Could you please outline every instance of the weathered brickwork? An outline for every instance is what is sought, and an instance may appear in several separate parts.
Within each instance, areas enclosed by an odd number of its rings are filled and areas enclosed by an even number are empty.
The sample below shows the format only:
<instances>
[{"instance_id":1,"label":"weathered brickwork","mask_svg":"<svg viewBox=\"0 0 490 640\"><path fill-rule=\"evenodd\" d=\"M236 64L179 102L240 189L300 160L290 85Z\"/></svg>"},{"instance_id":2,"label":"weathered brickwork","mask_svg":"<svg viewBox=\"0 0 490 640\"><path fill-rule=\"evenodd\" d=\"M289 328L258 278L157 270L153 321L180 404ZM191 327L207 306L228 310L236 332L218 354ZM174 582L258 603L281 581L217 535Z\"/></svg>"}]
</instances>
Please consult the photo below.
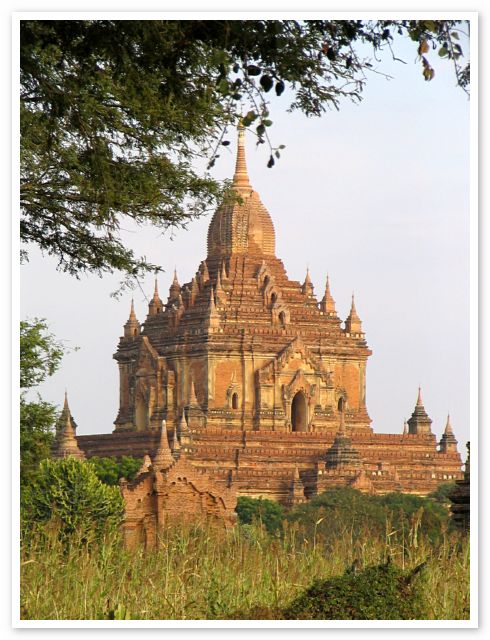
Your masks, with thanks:
<instances>
[{"instance_id":1,"label":"weathered brickwork","mask_svg":"<svg viewBox=\"0 0 490 640\"><path fill-rule=\"evenodd\" d=\"M308 271L303 283L290 280L280 259L275 256L275 233L271 218L247 178L243 140L240 132L234 188L239 199L226 201L214 214L209 227L207 256L190 282L180 285L176 273L165 304L160 298L157 285L144 324L137 320L133 305L116 352L120 378L120 401L113 434L78 437L78 446L85 455L156 455L162 419L166 421L170 441L186 447L185 464L211 480L215 491L232 489L239 495L264 496L291 506L331 486L350 485L372 493L399 490L425 495L444 481L462 478L461 460L450 422L438 444L419 393L413 415L399 434L375 434L366 405L366 366L370 353L354 301L344 322L338 317L328 278L321 299L317 299ZM197 498L196 485L189 479L174 487L175 505L184 502L194 511L203 503L210 512L214 498ZM138 509L138 531L152 531L165 516L143 500ZM148 483L143 475L133 487L125 487L127 501ZM168 495L163 510L172 514L173 498Z\"/></svg>"},{"instance_id":2,"label":"weathered brickwork","mask_svg":"<svg viewBox=\"0 0 490 640\"><path fill-rule=\"evenodd\" d=\"M142 467L134 480L130 483L123 479L119 483L125 502L125 514L123 526L124 541L127 548L134 548L141 544L148 548L154 548L158 541L158 532L169 522L174 524L190 522L227 529L236 523L236 491L231 487L218 485L209 474L204 473L189 462L186 450L175 446L171 451L164 421L159 437L159 443L153 459L146 454Z\"/></svg>"}]
</instances>

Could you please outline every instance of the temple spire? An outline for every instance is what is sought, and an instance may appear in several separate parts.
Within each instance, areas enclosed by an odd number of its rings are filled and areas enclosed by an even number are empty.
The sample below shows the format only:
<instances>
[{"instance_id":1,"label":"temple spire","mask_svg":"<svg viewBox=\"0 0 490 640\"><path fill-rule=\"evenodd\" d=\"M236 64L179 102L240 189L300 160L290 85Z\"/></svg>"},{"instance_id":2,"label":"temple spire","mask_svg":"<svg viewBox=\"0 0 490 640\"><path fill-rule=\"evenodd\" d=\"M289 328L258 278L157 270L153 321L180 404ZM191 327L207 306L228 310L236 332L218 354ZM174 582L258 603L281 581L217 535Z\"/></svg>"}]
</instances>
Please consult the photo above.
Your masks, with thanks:
<instances>
[{"instance_id":1,"label":"temple spire","mask_svg":"<svg viewBox=\"0 0 490 640\"><path fill-rule=\"evenodd\" d=\"M58 434L62 432L65 427L67 420L69 420L72 428L75 433L76 427L76 423L73 418L69 407L67 391L65 388L64 398L64 402L62 411L57 421L56 426L56 433Z\"/></svg>"},{"instance_id":2,"label":"temple spire","mask_svg":"<svg viewBox=\"0 0 490 640\"><path fill-rule=\"evenodd\" d=\"M159 296L158 285L158 280L156 276L155 277L154 292L149 304L149 315L152 316L161 313L163 308L163 303Z\"/></svg>"},{"instance_id":3,"label":"temple spire","mask_svg":"<svg viewBox=\"0 0 490 640\"><path fill-rule=\"evenodd\" d=\"M431 425L432 421L429 417L426 411L422 401L421 389L419 385L417 399L415 407L411 417L408 421L409 431L410 434L431 434Z\"/></svg>"},{"instance_id":4,"label":"temple spire","mask_svg":"<svg viewBox=\"0 0 490 640\"><path fill-rule=\"evenodd\" d=\"M181 287L178 280L177 275L176 269L174 269L174 274L172 283L169 289L169 300L177 300L179 296L181 293Z\"/></svg>"},{"instance_id":5,"label":"temple spire","mask_svg":"<svg viewBox=\"0 0 490 640\"><path fill-rule=\"evenodd\" d=\"M79 448L72 422L71 415L67 406L68 411L65 413L63 426L61 425L55 440L53 448L53 458L61 458L74 457L80 459L85 459L85 453Z\"/></svg>"},{"instance_id":6,"label":"temple spire","mask_svg":"<svg viewBox=\"0 0 490 640\"><path fill-rule=\"evenodd\" d=\"M447 435L453 435L453 431L452 426L450 420L450 415L448 414L444 433Z\"/></svg>"},{"instance_id":7,"label":"temple spire","mask_svg":"<svg viewBox=\"0 0 490 640\"><path fill-rule=\"evenodd\" d=\"M321 302L321 310L326 314L332 316L337 316L335 305L335 301L332 296L330 289L329 275L327 274L325 293L323 298Z\"/></svg>"},{"instance_id":8,"label":"temple spire","mask_svg":"<svg viewBox=\"0 0 490 640\"><path fill-rule=\"evenodd\" d=\"M362 333L362 324L357 312L355 304L354 293L352 293L351 309L348 317L345 322L345 328L346 332L351 333Z\"/></svg>"},{"instance_id":9,"label":"temple spire","mask_svg":"<svg viewBox=\"0 0 490 640\"><path fill-rule=\"evenodd\" d=\"M154 469L161 470L168 469L172 465L174 461L169 445L166 427L166 421L162 420L159 444L154 458L152 462Z\"/></svg>"},{"instance_id":10,"label":"temple spire","mask_svg":"<svg viewBox=\"0 0 490 640\"><path fill-rule=\"evenodd\" d=\"M306 274L304 282L302 286L302 293L305 295L312 296L313 294L313 286L310 275L308 266L307 269Z\"/></svg>"},{"instance_id":11,"label":"temple spire","mask_svg":"<svg viewBox=\"0 0 490 640\"><path fill-rule=\"evenodd\" d=\"M245 130L242 124L239 124L238 129L238 143L236 163L235 173L233 179L233 186L240 188L251 188L246 164L245 147Z\"/></svg>"},{"instance_id":12,"label":"temple spire","mask_svg":"<svg viewBox=\"0 0 490 640\"><path fill-rule=\"evenodd\" d=\"M457 452L457 445L458 443L454 435L451 423L449 414L448 414L445 428L439 444L441 453L448 453Z\"/></svg>"},{"instance_id":13,"label":"temple spire","mask_svg":"<svg viewBox=\"0 0 490 640\"><path fill-rule=\"evenodd\" d=\"M127 321L124 326L124 337L134 337L140 334L140 328L141 330L140 324L136 316L134 306L134 300L132 297L129 317Z\"/></svg>"},{"instance_id":14,"label":"temple spire","mask_svg":"<svg viewBox=\"0 0 490 640\"><path fill-rule=\"evenodd\" d=\"M196 395L194 383L193 379L191 379L190 393L189 400L189 405L187 406L199 406Z\"/></svg>"},{"instance_id":15,"label":"temple spire","mask_svg":"<svg viewBox=\"0 0 490 640\"><path fill-rule=\"evenodd\" d=\"M214 288L211 286L210 288L208 314L207 323L207 327L213 329L218 327L220 323L220 316L216 308L214 296Z\"/></svg>"},{"instance_id":16,"label":"temple spire","mask_svg":"<svg viewBox=\"0 0 490 640\"><path fill-rule=\"evenodd\" d=\"M226 299L226 295L224 291L221 283L221 279L219 269L217 275L217 276L215 293L217 306L220 306L222 302Z\"/></svg>"}]
</instances>

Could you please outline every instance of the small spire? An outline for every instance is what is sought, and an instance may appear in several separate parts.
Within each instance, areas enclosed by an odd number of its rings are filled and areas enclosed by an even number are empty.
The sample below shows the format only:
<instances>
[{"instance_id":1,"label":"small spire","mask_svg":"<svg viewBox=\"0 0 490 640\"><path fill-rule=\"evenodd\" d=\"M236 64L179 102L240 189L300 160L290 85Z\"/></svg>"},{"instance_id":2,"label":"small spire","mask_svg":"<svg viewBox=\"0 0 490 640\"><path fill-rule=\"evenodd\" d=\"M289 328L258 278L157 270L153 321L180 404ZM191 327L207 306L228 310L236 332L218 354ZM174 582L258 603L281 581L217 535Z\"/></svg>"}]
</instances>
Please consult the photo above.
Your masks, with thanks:
<instances>
[{"instance_id":1,"label":"small spire","mask_svg":"<svg viewBox=\"0 0 490 640\"><path fill-rule=\"evenodd\" d=\"M406 418L404 422L403 435L407 435L408 433L408 424Z\"/></svg>"},{"instance_id":2,"label":"small spire","mask_svg":"<svg viewBox=\"0 0 490 640\"><path fill-rule=\"evenodd\" d=\"M409 434L431 433L431 425L432 421L429 417L423 404L421 391L421 387L419 385L417 399L415 407L411 417L408 421L409 429Z\"/></svg>"},{"instance_id":3,"label":"small spire","mask_svg":"<svg viewBox=\"0 0 490 640\"><path fill-rule=\"evenodd\" d=\"M325 293L323 298L321 302L321 310L329 315L336 315L335 301L332 296L330 289L329 275L327 274Z\"/></svg>"},{"instance_id":4,"label":"small spire","mask_svg":"<svg viewBox=\"0 0 490 640\"><path fill-rule=\"evenodd\" d=\"M444 433L447 435L454 435L453 432L452 426L450 420L450 415L448 414Z\"/></svg>"},{"instance_id":5,"label":"small spire","mask_svg":"<svg viewBox=\"0 0 490 640\"><path fill-rule=\"evenodd\" d=\"M64 430L67 419L69 419L72 427L75 433L77 425L72 416L68 401L67 389L65 387L64 398L64 402L62 411L57 421L56 426L56 433L59 434Z\"/></svg>"},{"instance_id":6,"label":"small spire","mask_svg":"<svg viewBox=\"0 0 490 640\"><path fill-rule=\"evenodd\" d=\"M189 400L189 406L199 406L199 403L198 403L193 379L191 379L190 393Z\"/></svg>"},{"instance_id":7,"label":"small spire","mask_svg":"<svg viewBox=\"0 0 490 640\"><path fill-rule=\"evenodd\" d=\"M129 317L127 321L124 326L124 337L134 337L140 334L140 324L136 316L134 308L134 298L131 299L131 304Z\"/></svg>"},{"instance_id":8,"label":"small spire","mask_svg":"<svg viewBox=\"0 0 490 640\"><path fill-rule=\"evenodd\" d=\"M205 260L201 262L202 272L202 283L205 284L210 278L206 260Z\"/></svg>"},{"instance_id":9,"label":"small spire","mask_svg":"<svg viewBox=\"0 0 490 640\"><path fill-rule=\"evenodd\" d=\"M64 417L64 424L61 426L54 443L53 452L53 457L60 458L74 457L80 459L85 459L85 453L79 448L72 422L71 416L68 409Z\"/></svg>"},{"instance_id":10,"label":"small spire","mask_svg":"<svg viewBox=\"0 0 490 640\"><path fill-rule=\"evenodd\" d=\"M180 445L177 432L177 429L175 428L173 433L172 444L172 451L175 453L179 451L180 451Z\"/></svg>"},{"instance_id":11,"label":"small spire","mask_svg":"<svg viewBox=\"0 0 490 640\"><path fill-rule=\"evenodd\" d=\"M225 261L222 262L221 275L221 279L223 282L227 280L228 278L228 276L226 270Z\"/></svg>"},{"instance_id":12,"label":"small spire","mask_svg":"<svg viewBox=\"0 0 490 640\"><path fill-rule=\"evenodd\" d=\"M309 271L309 267L307 267L307 269L305 279L303 284L301 288L303 294L311 296L313 293L313 286L310 275Z\"/></svg>"},{"instance_id":13,"label":"small spire","mask_svg":"<svg viewBox=\"0 0 490 640\"><path fill-rule=\"evenodd\" d=\"M178 281L176 269L174 269L174 275L172 283L169 289L169 300L172 301L177 300L179 296L181 293L181 287Z\"/></svg>"},{"instance_id":14,"label":"small spire","mask_svg":"<svg viewBox=\"0 0 490 640\"><path fill-rule=\"evenodd\" d=\"M134 298L132 298L131 301L131 305L129 319L132 320L136 320L136 318L134 306Z\"/></svg>"},{"instance_id":15,"label":"small spire","mask_svg":"<svg viewBox=\"0 0 490 640\"><path fill-rule=\"evenodd\" d=\"M158 280L156 275L155 277L154 292L149 304L149 315L153 316L162 312L163 307L163 303L159 296L158 285Z\"/></svg>"},{"instance_id":16,"label":"small spire","mask_svg":"<svg viewBox=\"0 0 490 640\"><path fill-rule=\"evenodd\" d=\"M245 151L245 130L241 122L238 126L238 142L236 164L235 173L233 179L233 186L240 188L249 188L251 187L247 170Z\"/></svg>"},{"instance_id":17,"label":"small spire","mask_svg":"<svg viewBox=\"0 0 490 640\"><path fill-rule=\"evenodd\" d=\"M218 305L226 299L226 296L221 284L221 280L219 270L217 274L216 288L215 292L216 296L216 304Z\"/></svg>"},{"instance_id":18,"label":"small spire","mask_svg":"<svg viewBox=\"0 0 490 640\"><path fill-rule=\"evenodd\" d=\"M344 435L345 433L345 414L343 406L340 412L340 417L339 432L337 433Z\"/></svg>"},{"instance_id":19,"label":"small spire","mask_svg":"<svg viewBox=\"0 0 490 640\"><path fill-rule=\"evenodd\" d=\"M423 404L421 392L421 388L419 385L418 390L418 395L416 403L416 406L423 406Z\"/></svg>"},{"instance_id":20,"label":"small spire","mask_svg":"<svg viewBox=\"0 0 490 640\"><path fill-rule=\"evenodd\" d=\"M180 439L181 446L185 446L190 444L192 439L191 436L191 432L187 423L185 416L185 412L183 410L179 426L179 430L178 428Z\"/></svg>"},{"instance_id":21,"label":"small spire","mask_svg":"<svg viewBox=\"0 0 490 640\"><path fill-rule=\"evenodd\" d=\"M166 427L166 421L162 420L159 444L153 461L153 466L155 469L162 470L167 469L173 464L174 460L172 456L171 450L169 446L168 437Z\"/></svg>"},{"instance_id":22,"label":"small spire","mask_svg":"<svg viewBox=\"0 0 490 640\"><path fill-rule=\"evenodd\" d=\"M351 307L349 315L345 322L345 330L349 333L362 333L362 324L360 319L357 313L354 296L354 291L352 294Z\"/></svg>"},{"instance_id":23,"label":"small spire","mask_svg":"<svg viewBox=\"0 0 490 640\"><path fill-rule=\"evenodd\" d=\"M215 328L219 327L220 321L220 316L216 308L214 297L214 289L211 285L210 289L209 300L209 314L207 320L206 326L211 329L215 329Z\"/></svg>"}]
</instances>

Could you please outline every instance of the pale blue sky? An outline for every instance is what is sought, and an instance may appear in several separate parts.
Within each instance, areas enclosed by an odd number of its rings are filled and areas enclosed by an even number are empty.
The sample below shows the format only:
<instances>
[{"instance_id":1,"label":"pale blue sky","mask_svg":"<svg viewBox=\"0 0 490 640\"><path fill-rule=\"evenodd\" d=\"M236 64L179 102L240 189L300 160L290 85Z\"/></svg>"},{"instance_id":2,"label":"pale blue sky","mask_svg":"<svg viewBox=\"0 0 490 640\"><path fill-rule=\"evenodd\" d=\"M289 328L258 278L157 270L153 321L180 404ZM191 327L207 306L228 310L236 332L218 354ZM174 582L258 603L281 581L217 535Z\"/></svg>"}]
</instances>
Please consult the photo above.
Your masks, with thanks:
<instances>
[{"instance_id":1,"label":"pale blue sky","mask_svg":"<svg viewBox=\"0 0 490 640\"><path fill-rule=\"evenodd\" d=\"M449 410L461 453L469 436L469 103L464 93L455 87L451 65L431 54L437 77L430 83L424 82L413 42L401 44L406 65L383 61L383 68L395 78L390 81L374 74L369 77L361 106L343 103L340 112L330 111L322 119L307 119L299 113L287 114L281 109L282 101L274 101L271 111L273 143L287 145L274 169L266 169L267 153L248 140L248 164L251 181L271 215L276 229L276 251L292 279L303 280L308 264L317 296L321 299L328 271L340 318L347 317L352 290L372 354L368 364L366 401L376 432L400 432L414 407L419 383L434 432L440 437ZM47 317L53 332L69 345L81 347L66 357L59 372L38 389L45 399L60 404L67 386L71 408L81 434L112 431L118 403L118 370L112 356L128 315L131 293L116 302L109 294L117 287L119 277L83 277L80 281L55 271L56 261L32 251L30 264L21 268L21 316ZM176 232L173 239L148 227L125 234L132 246L167 271L159 279L161 296L165 297L176 265L180 282L189 281L206 252L207 217L190 224L188 230ZM220 178L233 175L234 146L229 153L223 152L213 174ZM148 308L141 291L134 292L138 318L143 321ZM153 284L150 276L143 285L148 297Z\"/></svg>"}]
</instances>

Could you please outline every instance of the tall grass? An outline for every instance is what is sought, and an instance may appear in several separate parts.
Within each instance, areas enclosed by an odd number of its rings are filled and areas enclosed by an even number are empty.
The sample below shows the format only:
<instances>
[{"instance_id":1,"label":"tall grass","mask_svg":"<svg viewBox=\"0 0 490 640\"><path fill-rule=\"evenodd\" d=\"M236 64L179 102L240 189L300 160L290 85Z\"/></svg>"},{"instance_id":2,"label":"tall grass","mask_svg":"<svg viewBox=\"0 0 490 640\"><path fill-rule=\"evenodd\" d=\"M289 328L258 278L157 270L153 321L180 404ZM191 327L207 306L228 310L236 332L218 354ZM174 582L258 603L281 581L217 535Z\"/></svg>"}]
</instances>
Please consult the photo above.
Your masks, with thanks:
<instances>
[{"instance_id":1,"label":"tall grass","mask_svg":"<svg viewBox=\"0 0 490 640\"><path fill-rule=\"evenodd\" d=\"M286 523L283 534L274 538L259 525L243 525L230 532L187 526L176 526L163 531L156 551L126 551L117 534L110 534L98 545L87 546L74 539L68 550L59 543L55 531L33 536L21 554L21 617L25 619L204 619L231 618L235 612L258 606L276 608L285 606L317 578L322 579L342 574L354 561L362 567L386 561L388 557L408 570L426 560L425 569L415 578L427 606L427 619L465 619L469 617L469 546L467 541L456 534L444 534L442 542L436 547L412 528L411 535L402 537L387 524L386 536L373 538L368 530L354 538L348 528L333 541L318 537L306 537L300 525Z\"/></svg>"}]
</instances>

